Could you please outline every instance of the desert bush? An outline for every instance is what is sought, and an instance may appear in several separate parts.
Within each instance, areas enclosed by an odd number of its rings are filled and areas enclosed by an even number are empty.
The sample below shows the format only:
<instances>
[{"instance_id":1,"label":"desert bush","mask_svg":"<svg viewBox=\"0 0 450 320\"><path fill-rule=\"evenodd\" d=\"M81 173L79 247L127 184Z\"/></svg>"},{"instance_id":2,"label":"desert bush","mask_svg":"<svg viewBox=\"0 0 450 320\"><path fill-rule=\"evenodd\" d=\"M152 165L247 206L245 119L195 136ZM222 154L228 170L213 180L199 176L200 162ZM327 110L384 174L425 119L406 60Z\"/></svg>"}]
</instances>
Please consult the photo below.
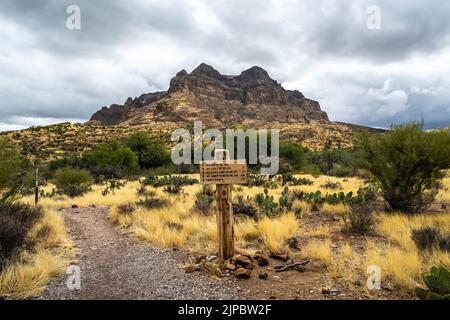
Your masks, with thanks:
<instances>
[{"instance_id":1,"label":"desert bush","mask_svg":"<svg viewBox=\"0 0 450 320\"><path fill-rule=\"evenodd\" d=\"M263 186L266 182L267 181L266 176L258 174L253 174L249 173L248 175L247 184L249 187L256 186Z\"/></svg>"},{"instance_id":2,"label":"desert bush","mask_svg":"<svg viewBox=\"0 0 450 320\"><path fill-rule=\"evenodd\" d=\"M138 132L129 137L125 143L125 145L129 148L136 154L140 168L143 169L159 167L167 165L171 163L171 157L169 152L163 142L151 137L145 133L141 132Z\"/></svg>"},{"instance_id":3,"label":"desert bush","mask_svg":"<svg viewBox=\"0 0 450 320\"><path fill-rule=\"evenodd\" d=\"M193 208L194 211L202 214L205 215L209 214L211 212L213 203L214 201L214 193L211 188L211 187L205 185L202 189L202 190L196 193Z\"/></svg>"},{"instance_id":4,"label":"desert bush","mask_svg":"<svg viewBox=\"0 0 450 320\"><path fill-rule=\"evenodd\" d=\"M422 227L424 228L416 229L412 230L411 237L417 247L421 251L430 251L434 249L439 249L450 252L450 236L446 236L442 235L439 229L432 227Z\"/></svg>"},{"instance_id":5,"label":"desert bush","mask_svg":"<svg viewBox=\"0 0 450 320\"><path fill-rule=\"evenodd\" d=\"M110 141L112 142L100 144L83 156L82 164L84 168L90 171L95 177L114 178L123 178L132 175L136 172L138 165L138 159L131 149L120 145L115 141Z\"/></svg>"},{"instance_id":6,"label":"desert bush","mask_svg":"<svg viewBox=\"0 0 450 320\"><path fill-rule=\"evenodd\" d=\"M362 152L362 159L361 166L370 171L382 191L383 196L393 210L401 211L409 213L423 211L434 199L444 174L442 170L450 168L450 135L444 131L423 132L423 123L412 123L407 125L393 126L390 132L380 135L370 136L363 134L359 139L358 145Z\"/></svg>"},{"instance_id":7,"label":"desert bush","mask_svg":"<svg viewBox=\"0 0 450 320\"><path fill-rule=\"evenodd\" d=\"M111 193L114 194L116 190L120 190L122 188L126 185L126 181L122 181L114 179L109 179L103 182L104 186L105 184L105 188L102 192L102 196L106 196Z\"/></svg>"},{"instance_id":8,"label":"desert bush","mask_svg":"<svg viewBox=\"0 0 450 320\"><path fill-rule=\"evenodd\" d=\"M373 215L374 207L374 203L377 197L377 191L373 188L367 188L363 189L358 189L358 197L353 198L348 201L347 204L348 209L347 214L344 218L348 228L351 232L359 234L364 234L371 231L372 227L374 223Z\"/></svg>"},{"instance_id":9,"label":"desert bush","mask_svg":"<svg viewBox=\"0 0 450 320\"><path fill-rule=\"evenodd\" d=\"M0 138L0 202L11 199L23 191L25 184L26 186L25 179L27 172L31 170L30 163L25 158L21 156L16 147L6 139Z\"/></svg>"},{"instance_id":10,"label":"desert bush","mask_svg":"<svg viewBox=\"0 0 450 320\"><path fill-rule=\"evenodd\" d=\"M4 267L7 262L15 257L22 249L29 248L33 245L33 242L29 239L28 234L35 225L43 216L43 211L39 208L36 209L26 204L6 202L0 202L0 270Z\"/></svg>"},{"instance_id":11,"label":"desert bush","mask_svg":"<svg viewBox=\"0 0 450 320\"><path fill-rule=\"evenodd\" d=\"M162 208L167 207L170 205L170 201L169 201L165 199L150 197L145 197L145 199L141 199L136 202L136 205L150 210L153 209L158 209Z\"/></svg>"},{"instance_id":12,"label":"desert bush","mask_svg":"<svg viewBox=\"0 0 450 320\"><path fill-rule=\"evenodd\" d=\"M66 195L72 198L83 195L91 190L92 178L88 171L67 167L69 168L59 169L55 172L54 183L57 189L56 190L57 193Z\"/></svg>"},{"instance_id":13,"label":"desert bush","mask_svg":"<svg viewBox=\"0 0 450 320\"><path fill-rule=\"evenodd\" d=\"M157 187L170 186L168 185L179 186L179 187L184 186L193 185L198 183L198 180L194 178L191 178L187 176L174 176L168 175L170 176L164 176L160 177L156 176L150 176L144 179L143 184L143 185Z\"/></svg>"},{"instance_id":14,"label":"desert bush","mask_svg":"<svg viewBox=\"0 0 450 320\"><path fill-rule=\"evenodd\" d=\"M281 158L288 162L291 167L296 170L300 170L305 163L305 150L301 145L294 143L280 143L279 150L279 154L280 158Z\"/></svg>"},{"instance_id":15,"label":"desert bush","mask_svg":"<svg viewBox=\"0 0 450 320\"><path fill-rule=\"evenodd\" d=\"M314 184L312 183L314 182L309 179L305 178L296 178L293 176L292 178L288 180L288 184L292 186L310 185Z\"/></svg>"},{"instance_id":16,"label":"desert bush","mask_svg":"<svg viewBox=\"0 0 450 320\"><path fill-rule=\"evenodd\" d=\"M128 202L127 203L117 206L117 212L123 215L131 215L136 209L134 205Z\"/></svg>"},{"instance_id":17,"label":"desert bush","mask_svg":"<svg viewBox=\"0 0 450 320\"><path fill-rule=\"evenodd\" d=\"M320 186L321 188L328 189L336 190L338 189L342 189L342 187L341 183L337 181L336 182L330 181L332 180L327 180L325 183Z\"/></svg>"},{"instance_id":18,"label":"desert bush","mask_svg":"<svg viewBox=\"0 0 450 320\"><path fill-rule=\"evenodd\" d=\"M85 159L78 155L68 155L68 156L57 159L50 161L47 167L47 172L45 173L45 177L48 178L52 178L54 173L59 169L62 169L67 167L78 168L80 169L86 167L85 162L84 164Z\"/></svg>"},{"instance_id":19,"label":"desert bush","mask_svg":"<svg viewBox=\"0 0 450 320\"><path fill-rule=\"evenodd\" d=\"M156 196L156 192L152 190L147 190L144 184L142 182L141 185L137 190L137 194L140 196L150 197L154 197Z\"/></svg>"},{"instance_id":20,"label":"desert bush","mask_svg":"<svg viewBox=\"0 0 450 320\"><path fill-rule=\"evenodd\" d=\"M182 193L183 192L183 188L181 186L177 185L171 185L164 187L163 192L173 195L178 195Z\"/></svg>"},{"instance_id":21,"label":"desert bush","mask_svg":"<svg viewBox=\"0 0 450 320\"><path fill-rule=\"evenodd\" d=\"M355 176L357 167L356 164L359 157L358 150L352 149L326 149L321 151L310 151L305 154L306 162L304 170L314 175L321 174L343 177L346 176Z\"/></svg>"}]
</instances>

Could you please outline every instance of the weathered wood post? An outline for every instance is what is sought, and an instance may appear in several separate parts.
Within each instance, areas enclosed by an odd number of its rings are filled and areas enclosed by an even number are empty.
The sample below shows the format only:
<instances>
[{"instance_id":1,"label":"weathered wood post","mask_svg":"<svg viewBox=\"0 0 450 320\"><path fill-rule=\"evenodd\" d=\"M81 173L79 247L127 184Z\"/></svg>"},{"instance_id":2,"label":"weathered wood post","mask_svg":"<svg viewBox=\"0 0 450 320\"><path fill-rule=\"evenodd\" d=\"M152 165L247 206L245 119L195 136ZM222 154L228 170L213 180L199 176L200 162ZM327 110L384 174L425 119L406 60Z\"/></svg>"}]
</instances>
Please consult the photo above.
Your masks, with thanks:
<instances>
[{"instance_id":1,"label":"weathered wood post","mask_svg":"<svg viewBox=\"0 0 450 320\"><path fill-rule=\"evenodd\" d=\"M214 161L202 161L200 165L200 182L203 184L216 184L216 191L215 195L216 205L216 215L218 231L218 250L219 258L223 260L231 258L234 254L234 218L232 204L232 184L235 183L245 184L247 181L247 167L245 161L234 160L230 160L228 150L216 150Z\"/></svg>"},{"instance_id":2,"label":"weathered wood post","mask_svg":"<svg viewBox=\"0 0 450 320\"><path fill-rule=\"evenodd\" d=\"M39 199L39 167L36 167L35 174L35 207L39 206L38 205Z\"/></svg>"},{"instance_id":3,"label":"weathered wood post","mask_svg":"<svg viewBox=\"0 0 450 320\"><path fill-rule=\"evenodd\" d=\"M225 260L231 258L234 254L234 218L232 204L232 184L216 184L216 216L218 227L218 232L219 256ZM216 150L215 155L215 161L221 161L230 160L229 154L228 150Z\"/></svg>"}]
</instances>

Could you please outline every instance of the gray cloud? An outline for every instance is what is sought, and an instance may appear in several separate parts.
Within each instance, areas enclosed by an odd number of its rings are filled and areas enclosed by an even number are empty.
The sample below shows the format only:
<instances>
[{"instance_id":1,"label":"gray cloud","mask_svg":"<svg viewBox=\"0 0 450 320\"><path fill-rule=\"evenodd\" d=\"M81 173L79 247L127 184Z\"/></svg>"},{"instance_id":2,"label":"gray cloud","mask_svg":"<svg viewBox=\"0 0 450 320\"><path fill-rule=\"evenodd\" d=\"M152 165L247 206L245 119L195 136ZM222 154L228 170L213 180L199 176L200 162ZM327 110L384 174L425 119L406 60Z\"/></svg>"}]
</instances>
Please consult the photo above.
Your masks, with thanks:
<instances>
[{"instance_id":1,"label":"gray cloud","mask_svg":"<svg viewBox=\"0 0 450 320\"><path fill-rule=\"evenodd\" d=\"M3 44L0 53L0 130L68 120L84 121L101 106L122 102L128 97L151 91L167 89L171 77L180 69L191 70L201 62L209 63L223 73L235 74L253 65L260 65L287 88L299 89L309 97L319 100L332 119L369 125L387 127L393 122L416 120L423 116L428 126L450 125L450 65L448 57L450 53L450 3L434 0L424 1L349 1L288 1L190 1L135 1L39 0L2 0L0 4L0 35ZM66 28L66 7L75 3L81 7L82 21L81 30L71 31ZM367 6L377 4L381 10L381 30L367 30Z\"/></svg>"}]
</instances>

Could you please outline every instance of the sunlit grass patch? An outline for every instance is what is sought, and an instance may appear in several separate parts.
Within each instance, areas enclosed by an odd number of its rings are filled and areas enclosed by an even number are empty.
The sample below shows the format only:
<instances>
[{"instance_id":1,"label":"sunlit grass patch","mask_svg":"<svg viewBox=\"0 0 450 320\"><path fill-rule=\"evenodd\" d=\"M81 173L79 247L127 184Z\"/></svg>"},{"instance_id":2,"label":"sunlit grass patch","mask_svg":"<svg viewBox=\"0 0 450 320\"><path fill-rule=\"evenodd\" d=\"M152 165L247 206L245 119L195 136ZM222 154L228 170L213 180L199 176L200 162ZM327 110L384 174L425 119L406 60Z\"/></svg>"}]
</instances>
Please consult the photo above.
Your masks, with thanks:
<instances>
[{"instance_id":1,"label":"sunlit grass patch","mask_svg":"<svg viewBox=\"0 0 450 320\"><path fill-rule=\"evenodd\" d=\"M65 256L73 246L68 237L62 218L54 212L50 211L45 211L43 218L33 227L28 236L36 242L33 252L23 251L18 258L6 266L0 274L0 296L16 299L21 299L40 294L50 280L61 275L64 271L67 261Z\"/></svg>"},{"instance_id":2,"label":"sunlit grass patch","mask_svg":"<svg viewBox=\"0 0 450 320\"><path fill-rule=\"evenodd\" d=\"M299 227L299 223L294 214L288 213L281 216L277 218L269 218L265 217L258 222L257 228L264 243L268 250L273 252L277 252L281 250L283 246L285 241L289 238L295 235L298 231Z\"/></svg>"},{"instance_id":3,"label":"sunlit grass patch","mask_svg":"<svg viewBox=\"0 0 450 320\"><path fill-rule=\"evenodd\" d=\"M332 253L331 240L327 239L322 241L318 240L313 240L308 243L302 250L302 254L305 258L309 258L314 260L318 260L320 262L325 266L331 265L333 257Z\"/></svg>"}]
</instances>

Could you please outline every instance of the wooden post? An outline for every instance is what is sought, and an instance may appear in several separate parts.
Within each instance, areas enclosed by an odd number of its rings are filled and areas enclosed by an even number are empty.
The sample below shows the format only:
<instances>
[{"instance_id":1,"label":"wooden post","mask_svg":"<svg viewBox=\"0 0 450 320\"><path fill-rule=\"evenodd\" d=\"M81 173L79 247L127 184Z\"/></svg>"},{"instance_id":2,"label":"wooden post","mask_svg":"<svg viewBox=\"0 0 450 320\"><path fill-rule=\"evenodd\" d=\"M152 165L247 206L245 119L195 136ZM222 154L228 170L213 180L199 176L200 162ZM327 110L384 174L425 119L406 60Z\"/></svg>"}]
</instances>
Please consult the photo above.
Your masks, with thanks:
<instances>
[{"instance_id":1,"label":"wooden post","mask_svg":"<svg viewBox=\"0 0 450 320\"><path fill-rule=\"evenodd\" d=\"M234 254L234 220L232 204L232 184L216 184L216 216L218 228L218 235L219 257L224 260L231 258ZM224 161L230 159L228 150L225 149L215 150L215 161Z\"/></svg>"},{"instance_id":2,"label":"wooden post","mask_svg":"<svg viewBox=\"0 0 450 320\"><path fill-rule=\"evenodd\" d=\"M232 185L230 184L216 184L216 213L218 229L218 237L219 253L219 257L224 260L231 258L234 254L234 220L232 204L232 191L231 193Z\"/></svg>"},{"instance_id":3,"label":"wooden post","mask_svg":"<svg viewBox=\"0 0 450 320\"><path fill-rule=\"evenodd\" d=\"M216 184L216 190L215 196L216 204L216 214L218 233L218 252L219 258L223 261L232 257L235 251L234 242L234 219L232 203L232 184L243 184L247 183L247 166L245 160L230 160L228 150L215 150L215 161L202 161L200 164L200 183L204 185L209 185Z\"/></svg>"},{"instance_id":4,"label":"wooden post","mask_svg":"<svg viewBox=\"0 0 450 320\"><path fill-rule=\"evenodd\" d=\"M35 174L35 207L39 206L38 205L39 199L39 169L40 168L36 167Z\"/></svg>"}]
</instances>

